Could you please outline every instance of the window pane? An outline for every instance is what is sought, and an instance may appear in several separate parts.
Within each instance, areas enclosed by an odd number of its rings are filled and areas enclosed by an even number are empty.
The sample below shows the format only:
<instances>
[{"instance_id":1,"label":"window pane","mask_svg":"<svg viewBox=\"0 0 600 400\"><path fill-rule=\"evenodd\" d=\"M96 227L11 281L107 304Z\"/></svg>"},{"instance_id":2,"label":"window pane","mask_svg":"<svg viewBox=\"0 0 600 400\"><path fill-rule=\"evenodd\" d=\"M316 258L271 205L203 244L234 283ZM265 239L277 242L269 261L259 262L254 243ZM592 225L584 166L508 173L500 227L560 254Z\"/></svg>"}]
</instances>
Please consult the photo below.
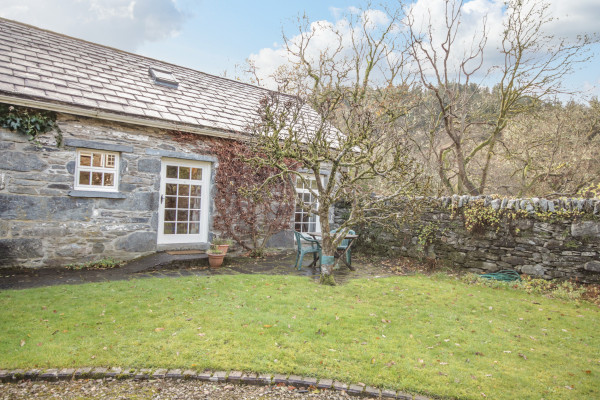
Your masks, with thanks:
<instances>
[{"instance_id":1,"label":"window pane","mask_svg":"<svg viewBox=\"0 0 600 400\"><path fill-rule=\"evenodd\" d=\"M177 234L187 234L187 230L188 224L186 223L177 223Z\"/></svg>"},{"instance_id":2,"label":"window pane","mask_svg":"<svg viewBox=\"0 0 600 400\"><path fill-rule=\"evenodd\" d=\"M165 199L165 208L176 208L176 197L167 196Z\"/></svg>"},{"instance_id":3,"label":"window pane","mask_svg":"<svg viewBox=\"0 0 600 400\"><path fill-rule=\"evenodd\" d=\"M175 221L176 215L176 211L174 210L165 210L165 215L164 220L167 221Z\"/></svg>"},{"instance_id":4,"label":"window pane","mask_svg":"<svg viewBox=\"0 0 600 400\"><path fill-rule=\"evenodd\" d=\"M164 234L174 234L175 232L175 223L165 223L164 226Z\"/></svg>"},{"instance_id":5,"label":"window pane","mask_svg":"<svg viewBox=\"0 0 600 400\"><path fill-rule=\"evenodd\" d=\"M91 166L91 154L87 153L81 153L80 156L80 165L83 166Z\"/></svg>"},{"instance_id":6,"label":"window pane","mask_svg":"<svg viewBox=\"0 0 600 400\"><path fill-rule=\"evenodd\" d=\"M315 179L313 179L309 182L311 183L311 187L313 190L317 190L317 184Z\"/></svg>"},{"instance_id":7,"label":"window pane","mask_svg":"<svg viewBox=\"0 0 600 400\"><path fill-rule=\"evenodd\" d=\"M191 196L201 196L201 186L197 185L191 185Z\"/></svg>"},{"instance_id":8,"label":"window pane","mask_svg":"<svg viewBox=\"0 0 600 400\"><path fill-rule=\"evenodd\" d=\"M104 186L114 186L114 174L110 173L105 173L104 176Z\"/></svg>"},{"instance_id":9,"label":"window pane","mask_svg":"<svg viewBox=\"0 0 600 400\"><path fill-rule=\"evenodd\" d=\"M188 167L179 167L179 179L190 179L190 168Z\"/></svg>"},{"instance_id":10,"label":"window pane","mask_svg":"<svg viewBox=\"0 0 600 400\"><path fill-rule=\"evenodd\" d=\"M177 184L171 184L167 183L165 193L166 191L166 195L176 195L177 191Z\"/></svg>"},{"instance_id":11,"label":"window pane","mask_svg":"<svg viewBox=\"0 0 600 400\"><path fill-rule=\"evenodd\" d=\"M194 221L199 222L200 220L200 211L198 210L194 210L196 211L190 211L190 221Z\"/></svg>"},{"instance_id":12,"label":"window pane","mask_svg":"<svg viewBox=\"0 0 600 400\"><path fill-rule=\"evenodd\" d=\"M192 197L191 199L190 197L190 203L189 208L192 209L200 209L201 207L201 199Z\"/></svg>"},{"instance_id":13,"label":"window pane","mask_svg":"<svg viewBox=\"0 0 600 400\"><path fill-rule=\"evenodd\" d=\"M106 155L106 167L109 168L113 168L115 167L115 163L116 157L114 154L109 154L111 155Z\"/></svg>"},{"instance_id":14,"label":"window pane","mask_svg":"<svg viewBox=\"0 0 600 400\"><path fill-rule=\"evenodd\" d=\"M178 208L181 209L188 209L189 207L189 198L187 197L179 197L178 200Z\"/></svg>"},{"instance_id":15,"label":"window pane","mask_svg":"<svg viewBox=\"0 0 600 400\"><path fill-rule=\"evenodd\" d=\"M202 169L198 168L192 168L191 171L191 179L194 180L201 180L202 178Z\"/></svg>"},{"instance_id":16,"label":"window pane","mask_svg":"<svg viewBox=\"0 0 600 400\"><path fill-rule=\"evenodd\" d=\"M86 171L80 171L79 176L79 184L82 185L89 185L90 183L90 172Z\"/></svg>"},{"instance_id":17,"label":"window pane","mask_svg":"<svg viewBox=\"0 0 600 400\"><path fill-rule=\"evenodd\" d=\"M167 165L166 172L166 177L169 178L177 178L178 171L178 167L177 166Z\"/></svg>"},{"instance_id":18,"label":"window pane","mask_svg":"<svg viewBox=\"0 0 600 400\"><path fill-rule=\"evenodd\" d=\"M179 185L178 192L179 195L182 196L189 196L190 189L190 185Z\"/></svg>"},{"instance_id":19,"label":"window pane","mask_svg":"<svg viewBox=\"0 0 600 400\"><path fill-rule=\"evenodd\" d=\"M177 221L188 221L188 211L186 210L178 210L177 213Z\"/></svg>"},{"instance_id":20,"label":"window pane","mask_svg":"<svg viewBox=\"0 0 600 400\"><path fill-rule=\"evenodd\" d=\"M102 162L103 154L97 153L93 153L93 166L97 167L101 167L102 166Z\"/></svg>"},{"instance_id":21,"label":"window pane","mask_svg":"<svg viewBox=\"0 0 600 400\"><path fill-rule=\"evenodd\" d=\"M94 186L102 186L102 175L104 175L100 172L92 172L92 180L91 184Z\"/></svg>"},{"instance_id":22,"label":"window pane","mask_svg":"<svg viewBox=\"0 0 600 400\"><path fill-rule=\"evenodd\" d=\"M199 224L197 223L190 223L189 228L189 234L198 234L199 232Z\"/></svg>"}]
</instances>

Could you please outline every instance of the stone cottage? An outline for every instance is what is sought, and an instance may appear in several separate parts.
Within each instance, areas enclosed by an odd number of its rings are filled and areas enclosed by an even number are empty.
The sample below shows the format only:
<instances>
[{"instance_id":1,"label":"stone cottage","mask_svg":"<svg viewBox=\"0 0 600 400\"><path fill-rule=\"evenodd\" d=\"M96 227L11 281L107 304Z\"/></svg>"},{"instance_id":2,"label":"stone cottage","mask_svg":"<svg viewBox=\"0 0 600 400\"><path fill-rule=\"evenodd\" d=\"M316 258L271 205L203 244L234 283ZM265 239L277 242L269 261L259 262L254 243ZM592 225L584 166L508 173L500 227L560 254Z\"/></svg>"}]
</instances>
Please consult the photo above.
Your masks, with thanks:
<instances>
[{"instance_id":1,"label":"stone cottage","mask_svg":"<svg viewBox=\"0 0 600 400\"><path fill-rule=\"evenodd\" d=\"M109 256L119 259L129 259L156 251L174 249L206 248L213 232L213 182L218 163L207 145L205 152L198 150L203 138L239 138L251 121L265 90L249 85L0 18L0 104L54 111L63 137L59 147L52 131L41 136L37 144L29 141L25 136L0 128L0 266L15 265L33 267L56 265ZM197 134L200 139L194 145L172 139L172 130Z\"/></svg>"}]
</instances>

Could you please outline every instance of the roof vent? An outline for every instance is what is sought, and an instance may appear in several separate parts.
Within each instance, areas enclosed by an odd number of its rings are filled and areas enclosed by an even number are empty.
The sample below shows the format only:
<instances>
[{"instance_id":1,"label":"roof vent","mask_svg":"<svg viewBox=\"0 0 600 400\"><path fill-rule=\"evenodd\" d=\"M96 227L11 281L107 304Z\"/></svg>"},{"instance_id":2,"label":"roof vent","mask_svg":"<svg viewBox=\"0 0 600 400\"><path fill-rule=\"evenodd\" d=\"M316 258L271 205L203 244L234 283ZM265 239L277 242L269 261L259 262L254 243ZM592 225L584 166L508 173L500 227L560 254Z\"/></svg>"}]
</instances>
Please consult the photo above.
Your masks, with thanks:
<instances>
[{"instance_id":1,"label":"roof vent","mask_svg":"<svg viewBox=\"0 0 600 400\"><path fill-rule=\"evenodd\" d=\"M163 68L155 67L149 67L149 73L151 77L154 81L157 84L173 88L178 88L178 82L171 72Z\"/></svg>"}]
</instances>

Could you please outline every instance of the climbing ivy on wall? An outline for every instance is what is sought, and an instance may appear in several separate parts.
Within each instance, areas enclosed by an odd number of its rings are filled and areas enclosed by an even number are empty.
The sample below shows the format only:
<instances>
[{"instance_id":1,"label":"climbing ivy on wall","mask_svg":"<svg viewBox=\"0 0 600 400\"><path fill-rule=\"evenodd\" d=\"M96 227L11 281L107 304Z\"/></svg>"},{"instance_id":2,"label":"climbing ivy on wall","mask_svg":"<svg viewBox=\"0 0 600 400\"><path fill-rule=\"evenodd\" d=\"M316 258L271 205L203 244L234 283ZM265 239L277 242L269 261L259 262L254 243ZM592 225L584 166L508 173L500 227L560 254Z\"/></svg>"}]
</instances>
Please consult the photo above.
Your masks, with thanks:
<instances>
[{"instance_id":1,"label":"climbing ivy on wall","mask_svg":"<svg viewBox=\"0 0 600 400\"><path fill-rule=\"evenodd\" d=\"M295 202L295 191L292 185L279 176L274 168L258 167L252 162L252 158L260 156L248 146L240 141L214 138L209 139L201 138L202 142L209 145L211 154L216 155L219 162L216 172L214 201L216 212L213 224L215 229L222 232L224 236L232 239L254 256L262 256L268 240L273 234L290 228ZM170 132L175 140L185 143L197 143L200 139L198 135L180 132Z\"/></svg>"},{"instance_id":2,"label":"climbing ivy on wall","mask_svg":"<svg viewBox=\"0 0 600 400\"><path fill-rule=\"evenodd\" d=\"M11 105L0 103L0 127L16 132L25 136L31 141L36 141L38 136L44 133L54 130L56 133L57 146L60 146L62 142L62 136L61 131L56 122L56 113L49 111L40 110L23 107L16 107Z\"/></svg>"}]
</instances>

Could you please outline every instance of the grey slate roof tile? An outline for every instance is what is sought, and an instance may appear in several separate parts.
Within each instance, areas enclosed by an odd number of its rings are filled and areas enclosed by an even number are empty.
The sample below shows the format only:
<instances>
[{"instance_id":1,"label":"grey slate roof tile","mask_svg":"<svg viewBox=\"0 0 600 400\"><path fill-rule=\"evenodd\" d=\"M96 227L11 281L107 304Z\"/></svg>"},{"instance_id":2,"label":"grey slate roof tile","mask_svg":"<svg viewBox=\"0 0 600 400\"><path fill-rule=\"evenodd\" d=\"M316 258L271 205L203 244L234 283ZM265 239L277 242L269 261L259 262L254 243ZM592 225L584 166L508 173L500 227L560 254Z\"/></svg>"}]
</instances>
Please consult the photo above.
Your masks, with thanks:
<instances>
[{"instance_id":1,"label":"grey slate roof tile","mask_svg":"<svg viewBox=\"0 0 600 400\"><path fill-rule=\"evenodd\" d=\"M0 18L0 95L20 98L28 98L88 109L92 107L102 111L114 112L142 118L187 124L195 128L201 127L239 133L245 132L249 121L255 120L260 100L269 93L265 89L145 57L77 39L16 22ZM152 66L170 70L179 83L177 89L155 84L149 76L149 70Z\"/></svg>"}]
</instances>

